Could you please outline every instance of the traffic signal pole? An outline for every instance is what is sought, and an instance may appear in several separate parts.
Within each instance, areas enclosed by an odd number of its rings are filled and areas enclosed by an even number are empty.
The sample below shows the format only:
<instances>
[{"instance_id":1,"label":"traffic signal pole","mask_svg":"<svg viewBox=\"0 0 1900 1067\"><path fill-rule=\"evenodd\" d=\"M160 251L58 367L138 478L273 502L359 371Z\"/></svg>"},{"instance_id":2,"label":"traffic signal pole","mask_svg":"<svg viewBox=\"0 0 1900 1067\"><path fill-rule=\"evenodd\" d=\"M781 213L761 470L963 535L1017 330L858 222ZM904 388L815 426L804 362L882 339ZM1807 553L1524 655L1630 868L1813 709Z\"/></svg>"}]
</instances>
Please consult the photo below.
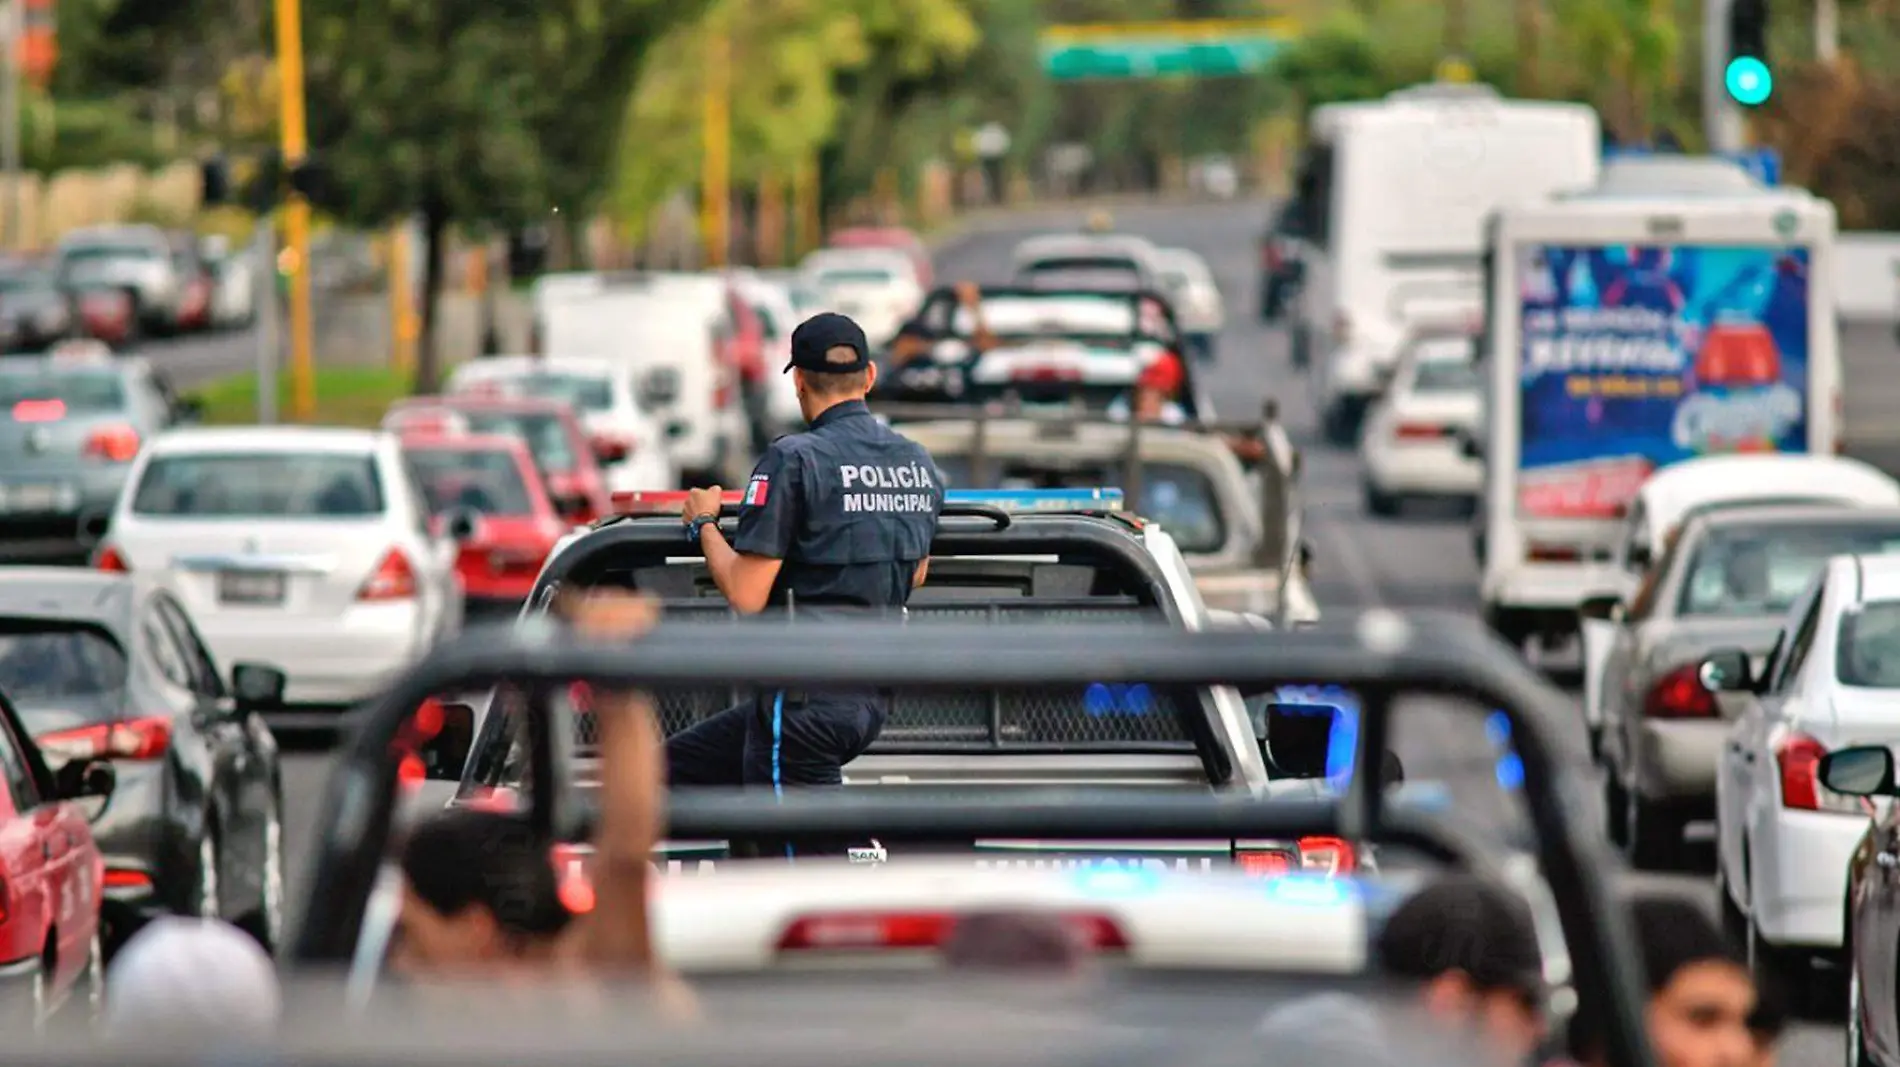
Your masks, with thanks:
<instances>
[{"instance_id":1,"label":"traffic signal pole","mask_svg":"<svg viewBox=\"0 0 1900 1067\"><path fill-rule=\"evenodd\" d=\"M1730 95L1726 86L1726 70L1730 57L1729 16L1732 0L1704 0L1704 60L1702 64L1704 75L1704 131L1709 150L1714 153L1736 152L1746 148L1746 127L1743 110Z\"/></svg>"},{"instance_id":2,"label":"traffic signal pole","mask_svg":"<svg viewBox=\"0 0 1900 1067\"><path fill-rule=\"evenodd\" d=\"M312 353L313 329L309 271L310 205L302 194L292 190L283 207L289 273L290 413L293 420L307 420L313 416L315 404ZM276 40L281 89L282 156L287 173L306 161L308 150L305 105L300 0L276 0ZM267 264L267 277L274 277L274 264ZM275 300L275 284L267 296Z\"/></svg>"}]
</instances>

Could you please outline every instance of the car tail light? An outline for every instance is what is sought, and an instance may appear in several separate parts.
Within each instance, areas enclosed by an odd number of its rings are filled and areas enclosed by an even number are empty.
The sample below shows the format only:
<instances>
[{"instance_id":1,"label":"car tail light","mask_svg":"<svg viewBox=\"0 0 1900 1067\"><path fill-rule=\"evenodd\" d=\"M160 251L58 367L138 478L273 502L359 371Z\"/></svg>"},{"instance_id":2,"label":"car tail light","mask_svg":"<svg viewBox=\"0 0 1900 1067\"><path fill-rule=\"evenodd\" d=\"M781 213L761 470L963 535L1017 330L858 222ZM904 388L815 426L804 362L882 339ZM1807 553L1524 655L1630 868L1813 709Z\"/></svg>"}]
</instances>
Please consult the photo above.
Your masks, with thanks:
<instances>
[{"instance_id":1,"label":"car tail light","mask_svg":"<svg viewBox=\"0 0 1900 1067\"><path fill-rule=\"evenodd\" d=\"M1531 562L1556 562L1561 563L1576 562L1582 559L1582 552L1577 546L1542 543L1531 543L1527 550L1527 559Z\"/></svg>"},{"instance_id":2,"label":"car tail light","mask_svg":"<svg viewBox=\"0 0 1900 1067\"><path fill-rule=\"evenodd\" d=\"M149 761L161 757L169 747L172 729L171 716L155 716L52 732L39 738L39 747L44 753L69 760L114 759L133 761Z\"/></svg>"},{"instance_id":3,"label":"car tail light","mask_svg":"<svg viewBox=\"0 0 1900 1067\"><path fill-rule=\"evenodd\" d=\"M411 599L417 595L417 582L415 570L406 556L398 549L392 548L382 559L376 569L357 592L358 601L385 601Z\"/></svg>"},{"instance_id":4,"label":"car tail light","mask_svg":"<svg viewBox=\"0 0 1900 1067\"><path fill-rule=\"evenodd\" d=\"M1402 422L1395 427L1394 433L1395 439L1402 441L1434 441L1443 439L1446 435L1446 428L1435 424L1411 422Z\"/></svg>"},{"instance_id":5,"label":"car tail light","mask_svg":"<svg viewBox=\"0 0 1900 1067\"><path fill-rule=\"evenodd\" d=\"M103 879L103 888L108 890L119 889L150 889L153 885L150 875L142 871L126 869L106 869Z\"/></svg>"},{"instance_id":6,"label":"car tail light","mask_svg":"<svg viewBox=\"0 0 1900 1067\"><path fill-rule=\"evenodd\" d=\"M1300 859L1295 851L1283 849L1260 849L1256 850L1236 850L1234 860L1238 869L1247 875L1263 877L1274 877L1292 873Z\"/></svg>"},{"instance_id":7,"label":"car tail light","mask_svg":"<svg viewBox=\"0 0 1900 1067\"><path fill-rule=\"evenodd\" d=\"M116 425L95 429L86 440L82 454L88 458L118 463L129 462L137 456L141 444L139 433L130 425Z\"/></svg>"},{"instance_id":8,"label":"car tail light","mask_svg":"<svg viewBox=\"0 0 1900 1067\"><path fill-rule=\"evenodd\" d=\"M1302 871L1323 873L1329 877L1352 874L1356 865L1356 853L1351 843L1341 838L1329 836L1310 836L1299 839L1298 844Z\"/></svg>"},{"instance_id":9,"label":"car tail light","mask_svg":"<svg viewBox=\"0 0 1900 1067\"><path fill-rule=\"evenodd\" d=\"M113 546L105 545L100 548L94 559L94 568L102 571L118 573L129 573L130 569L129 565L122 553Z\"/></svg>"},{"instance_id":10,"label":"car tail light","mask_svg":"<svg viewBox=\"0 0 1900 1067\"><path fill-rule=\"evenodd\" d=\"M0 876L0 925L4 925L10 917L10 888L4 876Z\"/></svg>"},{"instance_id":11,"label":"car tail light","mask_svg":"<svg viewBox=\"0 0 1900 1067\"><path fill-rule=\"evenodd\" d=\"M1714 718L1719 717L1719 710L1713 693L1704 686L1701 680L1699 663L1689 663L1675 668L1657 680L1650 688L1644 702L1644 715L1651 718L1676 719Z\"/></svg>"},{"instance_id":12,"label":"car tail light","mask_svg":"<svg viewBox=\"0 0 1900 1067\"><path fill-rule=\"evenodd\" d=\"M1336 345L1344 345L1350 342L1352 334L1352 322L1350 314L1343 310L1335 312L1332 328L1333 340Z\"/></svg>"},{"instance_id":13,"label":"car tail light","mask_svg":"<svg viewBox=\"0 0 1900 1067\"><path fill-rule=\"evenodd\" d=\"M945 912L838 912L795 919L778 939L779 952L806 951L940 949L957 924L957 914ZM1074 912L1061 917L1081 934L1090 948L1100 951L1126 950L1129 941L1120 926L1111 916Z\"/></svg>"},{"instance_id":14,"label":"car tail light","mask_svg":"<svg viewBox=\"0 0 1900 1067\"><path fill-rule=\"evenodd\" d=\"M62 400L55 398L21 400L15 403L11 412L13 421L23 423L34 423L59 421L66 416L66 406Z\"/></svg>"}]
</instances>

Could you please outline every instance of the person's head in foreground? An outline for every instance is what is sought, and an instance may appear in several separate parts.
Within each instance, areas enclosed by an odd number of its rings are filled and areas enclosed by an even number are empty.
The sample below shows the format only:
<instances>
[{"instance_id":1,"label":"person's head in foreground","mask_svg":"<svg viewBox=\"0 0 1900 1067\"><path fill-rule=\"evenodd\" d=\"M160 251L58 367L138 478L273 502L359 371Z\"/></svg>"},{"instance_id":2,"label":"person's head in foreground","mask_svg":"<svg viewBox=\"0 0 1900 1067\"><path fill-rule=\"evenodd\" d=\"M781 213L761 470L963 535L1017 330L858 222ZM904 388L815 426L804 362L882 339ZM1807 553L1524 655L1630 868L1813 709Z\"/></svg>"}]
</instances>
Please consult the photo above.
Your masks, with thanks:
<instances>
[{"instance_id":1,"label":"person's head in foreground","mask_svg":"<svg viewBox=\"0 0 1900 1067\"><path fill-rule=\"evenodd\" d=\"M1647 895L1634 897L1629 904L1633 932L1645 974L1645 1019L1649 1037L1662 1067L1760 1067L1780 1030L1779 1016L1762 1010L1753 981L1736 949L1695 902L1679 896ZM1581 1061L1601 1065L1606 1057L1596 1014L1588 1010L1579 1014L1573 1044Z\"/></svg>"},{"instance_id":2,"label":"person's head in foreground","mask_svg":"<svg viewBox=\"0 0 1900 1067\"><path fill-rule=\"evenodd\" d=\"M150 922L124 944L107 971L103 1024L108 1035L141 1039L177 1036L197 1041L265 1038L273 1032L281 1016L281 994L275 968L269 956L253 938L231 925L217 920L164 916Z\"/></svg>"},{"instance_id":3,"label":"person's head in foreground","mask_svg":"<svg viewBox=\"0 0 1900 1067\"><path fill-rule=\"evenodd\" d=\"M802 413L808 423L838 403L863 399L875 385L878 371L870 356L868 341L861 327L850 318L826 311L813 316L795 328L791 338L792 357L785 370L793 374Z\"/></svg>"},{"instance_id":4,"label":"person's head in foreground","mask_svg":"<svg viewBox=\"0 0 1900 1067\"><path fill-rule=\"evenodd\" d=\"M513 813L453 808L423 820L408 835L399 861L404 881L401 909L391 957L392 968L409 975L439 975L500 964L544 962L573 917L561 900L549 842L533 831L525 818Z\"/></svg>"},{"instance_id":5,"label":"person's head in foreground","mask_svg":"<svg viewBox=\"0 0 1900 1067\"><path fill-rule=\"evenodd\" d=\"M1456 875L1443 878L1406 900L1393 914L1379 935L1376 949L1381 969L1390 976L1418 981L1426 1014L1462 1029L1472 1029L1512 1062L1528 1056L1545 1036L1543 963L1529 909L1516 894L1475 876Z\"/></svg>"}]
</instances>

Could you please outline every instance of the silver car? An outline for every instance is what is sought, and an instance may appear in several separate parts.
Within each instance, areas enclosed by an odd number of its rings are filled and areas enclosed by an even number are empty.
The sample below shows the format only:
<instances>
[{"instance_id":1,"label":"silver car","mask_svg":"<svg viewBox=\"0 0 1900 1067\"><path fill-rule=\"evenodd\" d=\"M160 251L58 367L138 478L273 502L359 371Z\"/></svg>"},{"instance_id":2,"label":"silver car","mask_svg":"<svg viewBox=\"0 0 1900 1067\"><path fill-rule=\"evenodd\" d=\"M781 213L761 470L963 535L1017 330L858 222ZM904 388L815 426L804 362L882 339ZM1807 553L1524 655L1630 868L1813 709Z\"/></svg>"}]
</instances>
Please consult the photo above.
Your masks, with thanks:
<instances>
[{"instance_id":1,"label":"silver car","mask_svg":"<svg viewBox=\"0 0 1900 1067\"><path fill-rule=\"evenodd\" d=\"M1605 793L1610 834L1637 867L1666 867L1680 855L1686 823L1712 817L1716 775L1729 721L1741 708L1719 699L1700 668L1707 653L1739 647L1750 654L1758 671L1791 605L1833 554L1900 551L1900 509L1854 509L1836 505L1764 505L1731 507L1694 516L1680 526L1627 603L1599 597L1584 604L1585 614L1615 622L1615 632L1602 673L1600 757L1605 767Z\"/></svg>"}]
</instances>

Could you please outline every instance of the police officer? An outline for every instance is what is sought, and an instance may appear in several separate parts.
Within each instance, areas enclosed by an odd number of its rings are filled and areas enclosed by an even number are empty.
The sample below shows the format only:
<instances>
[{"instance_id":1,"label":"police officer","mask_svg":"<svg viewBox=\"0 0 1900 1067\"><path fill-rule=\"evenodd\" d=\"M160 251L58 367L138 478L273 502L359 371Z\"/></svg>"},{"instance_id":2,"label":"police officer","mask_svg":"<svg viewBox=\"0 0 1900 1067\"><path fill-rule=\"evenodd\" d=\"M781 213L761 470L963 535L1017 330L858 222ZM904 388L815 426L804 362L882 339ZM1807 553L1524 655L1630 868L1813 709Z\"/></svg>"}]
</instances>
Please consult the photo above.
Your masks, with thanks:
<instances>
[{"instance_id":1,"label":"police officer","mask_svg":"<svg viewBox=\"0 0 1900 1067\"><path fill-rule=\"evenodd\" d=\"M688 537L701 546L713 581L741 614L784 609L800 622L872 616L899 611L926 575L929 549L944 499L940 477L927 451L875 419L863 400L877 379L863 330L846 316L824 312L802 323L792 334L789 365L809 431L781 437L771 444L753 471L742 496L736 534L729 543L717 524L722 489L715 487L690 491L684 516ZM670 783L677 785L835 786L842 784L842 768L875 741L886 719L886 698L876 690L767 690L667 740Z\"/></svg>"}]
</instances>

